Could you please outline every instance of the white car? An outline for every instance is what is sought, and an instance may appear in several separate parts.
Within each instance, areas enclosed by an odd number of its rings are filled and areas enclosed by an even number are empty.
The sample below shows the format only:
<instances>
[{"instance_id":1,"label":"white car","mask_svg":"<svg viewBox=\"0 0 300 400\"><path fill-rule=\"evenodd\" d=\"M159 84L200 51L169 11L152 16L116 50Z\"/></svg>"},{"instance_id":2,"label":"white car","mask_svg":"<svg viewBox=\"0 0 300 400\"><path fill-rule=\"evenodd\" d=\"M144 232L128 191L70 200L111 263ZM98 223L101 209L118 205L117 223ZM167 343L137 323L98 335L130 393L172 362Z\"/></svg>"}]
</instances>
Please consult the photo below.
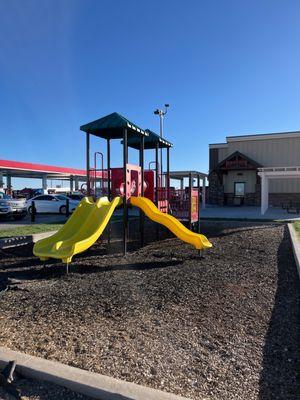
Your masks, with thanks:
<instances>
[{"instance_id":1,"label":"white car","mask_svg":"<svg viewBox=\"0 0 300 400\"><path fill-rule=\"evenodd\" d=\"M58 194L52 195L39 195L27 200L26 205L27 209L30 214L32 213L32 201L34 201L35 208L37 213L55 213L66 214L67 208L67 200L69 200L69 212L73 212L76 208L80 201L70 199L66 196Z\"/></svg>"}]
</instances>

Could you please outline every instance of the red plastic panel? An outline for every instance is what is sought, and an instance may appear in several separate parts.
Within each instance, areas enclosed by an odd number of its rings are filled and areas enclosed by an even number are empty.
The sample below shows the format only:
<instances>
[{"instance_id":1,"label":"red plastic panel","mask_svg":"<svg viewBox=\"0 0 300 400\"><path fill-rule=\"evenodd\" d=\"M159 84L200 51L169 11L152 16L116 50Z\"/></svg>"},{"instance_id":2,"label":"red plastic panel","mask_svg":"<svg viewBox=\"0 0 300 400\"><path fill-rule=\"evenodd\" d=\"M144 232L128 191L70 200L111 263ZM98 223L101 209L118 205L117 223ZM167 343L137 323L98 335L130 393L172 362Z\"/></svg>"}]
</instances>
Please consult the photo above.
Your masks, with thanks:
<instances>
[{"instance_id":1,"label":"red plastic panel","mask_svg":"<svg viewBox=\"0 0 300 400\"><path fill-rule=\"evenodd\" d=\"M155 201L154 190L154 171L152 170L145 170L144 173L144 197L146 197L149 199L154 202Z\"/></svg>"},{"instance_id":2,"label":"red plastic panel","mask_svg":"<svg viewBox=\"0 0 300 400\"><path fill-rule=\"evenodd\" d=\"M141 167L131 164L127 164L126 169L126 180L125 178L127 193L127 200L132 196L141 196ZM124 196L125 191L124 188L124 177L123 168L111 168L111 177L112 183L111 181L112 197L119 196Z\"/></svg>"}]
</instances>

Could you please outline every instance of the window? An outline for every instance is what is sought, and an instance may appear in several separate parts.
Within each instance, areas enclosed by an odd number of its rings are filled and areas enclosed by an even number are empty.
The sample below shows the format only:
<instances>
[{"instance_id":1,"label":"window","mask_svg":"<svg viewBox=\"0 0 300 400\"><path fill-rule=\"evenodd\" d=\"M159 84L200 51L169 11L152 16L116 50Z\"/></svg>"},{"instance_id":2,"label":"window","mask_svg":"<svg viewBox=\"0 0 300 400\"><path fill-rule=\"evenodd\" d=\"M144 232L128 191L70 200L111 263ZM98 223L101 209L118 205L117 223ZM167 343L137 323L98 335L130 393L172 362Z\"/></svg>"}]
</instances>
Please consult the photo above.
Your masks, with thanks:
<instances>
[{"instance_id":1,"label":"window","mask_svg":"<svg viewBox=\"0 0 300 400\"><path fill-rule=\"evenodd\" d=\"M50 201L54 199L52 196L49 196L45 195L43 196L39 196L34 199L35 200L40 200L38 201L42 200L45 200Z\"/></svg>"},{"instance_id":2,"label":"window","mask_svg":"<svg viewBox=\"0 0 300 400\"><path fill-rule=\"evenodd\" d=\"M234 185L234 195L237 197L241 197L245 195L245 182L235 182Z\"/></svg>"},{"instance_id":3,"label":"window","mask_svg":"<svg viewBox=\"0 0 300 400\"><path fill-rule=\"evenodd\" d=\"M67 196L70 197L68 198L75 200L83 200L81 199L85 196L78 194L72 194Z\"/></svg>"}]
</instances>

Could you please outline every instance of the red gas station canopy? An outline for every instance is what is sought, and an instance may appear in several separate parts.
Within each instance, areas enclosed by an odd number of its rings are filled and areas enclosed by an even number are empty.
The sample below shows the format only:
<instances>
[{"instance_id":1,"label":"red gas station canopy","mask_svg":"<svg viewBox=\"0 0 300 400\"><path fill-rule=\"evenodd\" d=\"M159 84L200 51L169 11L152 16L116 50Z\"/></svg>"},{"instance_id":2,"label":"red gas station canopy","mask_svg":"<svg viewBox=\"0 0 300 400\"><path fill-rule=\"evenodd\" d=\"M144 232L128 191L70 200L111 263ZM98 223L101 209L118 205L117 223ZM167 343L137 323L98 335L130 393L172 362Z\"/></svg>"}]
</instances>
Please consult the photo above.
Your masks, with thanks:
<instances>
[{"instance_id":1,"label":"red gas station canopy","mask_svg":"<svg viewBox=\"0 0 300 400\"><path fill-rule=\"evenodd\" d=\"M49 178L57 179L75 177L79 177L86 178L86 170L73 168L55 166L25 162L16 161L8 160L0 160L0 173L9 174L13 177L35 178L39 178L45 176ZM97 177L101 177L101 171L97 172Z\"/></svg>"}]
</instances>

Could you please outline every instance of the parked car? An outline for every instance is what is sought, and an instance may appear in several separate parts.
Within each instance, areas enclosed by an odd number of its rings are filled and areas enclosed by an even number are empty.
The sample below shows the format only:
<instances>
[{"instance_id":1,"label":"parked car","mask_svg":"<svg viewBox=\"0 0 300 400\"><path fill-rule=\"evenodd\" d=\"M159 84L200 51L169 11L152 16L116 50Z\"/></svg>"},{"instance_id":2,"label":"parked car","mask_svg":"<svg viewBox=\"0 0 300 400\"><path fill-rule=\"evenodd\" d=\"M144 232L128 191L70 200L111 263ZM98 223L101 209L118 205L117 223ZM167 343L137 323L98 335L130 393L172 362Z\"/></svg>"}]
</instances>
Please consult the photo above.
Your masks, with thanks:
<instances>
[{"instance_id":1,"label":"parked car","mask_svg":"<svg viewBox=\"0 0 300 400\"><path fill-rule=\"evenodd\" d=\"M10 196L2 192L0 192L0 216L3 217L7 218L11 217L16 220L20 220L24 218L27 214L26 199L14 199Z\"/></svg>"},{"instance_id":2,"label":"parked car","mask_svg":"<svg viewBox=\"0 0 300 400\"><path fill-rule=\"evenodd\" d=\"M71 194L67 194L67 198L68 197L73 200L81 201L85 196L83 194L79 193L69 193Z\"/></svg>"},{"instance_id":3,"label":"parked car","mask_svg":"<svg viewBox=\"0 0 300 400\"><path fill-rule=\"evenodd\" d=\"M66 214L67 208L67 200L69 200L69 211L72 212L74 211L79 203L79 201L70 199L67 196L58 194L52 195L42 195L36 196L30 199L26 202L27 209L30 214L32 213L32 201L34 201L35 208L37 213L55 213Z\"/></svg>"}]
</instances>

